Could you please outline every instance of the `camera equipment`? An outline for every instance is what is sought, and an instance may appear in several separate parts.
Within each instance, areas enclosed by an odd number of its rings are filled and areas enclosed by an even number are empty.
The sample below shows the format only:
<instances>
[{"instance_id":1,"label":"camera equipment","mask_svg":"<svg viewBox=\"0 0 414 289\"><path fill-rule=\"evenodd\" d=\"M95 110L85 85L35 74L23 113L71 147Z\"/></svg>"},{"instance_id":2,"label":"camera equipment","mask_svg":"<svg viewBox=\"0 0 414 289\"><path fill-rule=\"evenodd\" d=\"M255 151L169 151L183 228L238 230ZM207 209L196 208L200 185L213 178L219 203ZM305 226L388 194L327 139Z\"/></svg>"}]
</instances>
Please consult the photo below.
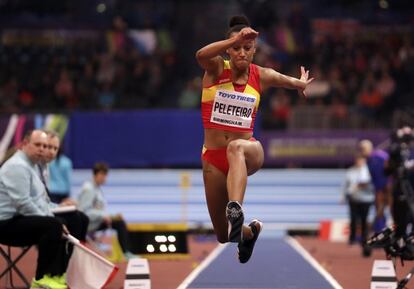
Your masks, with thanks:
<instances>
[{"instance_id":1,"label":"camera equipment","mask_svg":"<svg viewBox=\"0 0 414 289\"><path fill-rule=\"evenodd\" d=\"M397 230L400 235L405 234L406 225L411 221L408 215L414 216L414 191L413 187L414 181L414 145L414 132L412 128L408 127L403 127L394 132L391 137L391 143L389 149L389 156L390 156L386 170L387 174L392 175L393 179L393 189L394 205L399 207L393 211L397 214L395 218Z\"/></svg>"},{"instance_id":2,"label":"camera equipment","mask_svg":"<svg viewBox=\"0 0 414 289\"><path fill-rule=\"evenodd\" d=\"M392 174L396 177L404 177L407 168L406 165L410 158L412 145L414 142L414 130L409 127L404 127L394 132L391 136L391 143L389 148L390 160L390 166L388 170L388 173Z\"/></svg>"},{"instance_id":3,"label":"camera equipment","mask_svg":"<svg viewBox=\"0 0 414 289\"><path fill-rule=\"evenodd\" d=\"M379 247L384 247L388 246L393 243L393 239L395 234L394 232L394 228L387 227L381 231L375 234L369 239L365 242L368 246Z\"/></svg>"},{"instance_id":4,"label":"camera equipment","mask_svg":"<svg viewBox=\"0 0 414 289\"><path fill-rule=\"evenodd\" d=\"M414 260L414 235L410 235L405 237L398 237L395 230L395 227L388 227L379 232L375 234L370 238L366 241L366 245L376 248L383 248L385 252L387 257L400 258L403 265L405 260L409 261ZM397 289L403 289L413 276L414 272L414 266L409 273L402 279L398 283Z\"/></svg>"},{"instance_id":5,"label":"camera equipment","mask_svg":"<svg viewBox=\"0 0 414 289\"><path fill-rule=\"evenodd\" d=\"M394 218L395 226L390 228L386 228L380 232L374 235L366 241L366 245L378 248L383 248L388 258L392 257L394 262L398 257L402 264L406 261L410 261L414 260L414 233L406 235L406 225L410 222L405 215L405 209L414 217L414 192L412 184L413 158L414 130L409 127L403 127L394 132L391 137L391 143L389 149L389 159L386 173L393 176L394 188L393 187L394 204L401 204L401 210L398 210L399 214ZM396 289L403 289L412 277L414 273L414 266L406 277L399 281Z\"/></svg>"},{"instance_id":6,"label":"camera equipment","mask_svg":"<svg viewBox=\"0 0 414 289\"><path fill-rule=\"evenodd\" d=\"M414 260L414 236L411 235L404 237L397 236L396 231L394 227L389 227L374 235L366 241L366 245L376 248L383 248L386 253L388 257L400 258L401 261L408 260Z\"/></svg>"}]
</instances>

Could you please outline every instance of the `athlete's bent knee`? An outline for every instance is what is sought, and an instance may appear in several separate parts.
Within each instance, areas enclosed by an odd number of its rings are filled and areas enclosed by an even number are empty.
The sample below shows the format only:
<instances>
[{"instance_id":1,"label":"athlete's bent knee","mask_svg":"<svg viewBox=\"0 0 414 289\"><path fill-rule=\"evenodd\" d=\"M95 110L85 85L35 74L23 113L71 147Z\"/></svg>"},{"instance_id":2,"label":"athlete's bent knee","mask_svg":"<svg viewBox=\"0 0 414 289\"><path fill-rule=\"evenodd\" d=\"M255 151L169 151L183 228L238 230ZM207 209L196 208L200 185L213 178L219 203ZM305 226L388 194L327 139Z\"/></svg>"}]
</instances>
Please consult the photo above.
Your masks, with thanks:
<instances>
[{"instance_id":1,"label":"athlete's bent knee","mask_svg":"<svg viewBox=\"0 0 414 289\"><path fill-rule=\"evenodd\" d=\"M238 153L243 152L242 149L241 142L238 140L234 140L230 142L227 147L227 155L229 156L236 155Z\"/></svg>"}]
</instances>

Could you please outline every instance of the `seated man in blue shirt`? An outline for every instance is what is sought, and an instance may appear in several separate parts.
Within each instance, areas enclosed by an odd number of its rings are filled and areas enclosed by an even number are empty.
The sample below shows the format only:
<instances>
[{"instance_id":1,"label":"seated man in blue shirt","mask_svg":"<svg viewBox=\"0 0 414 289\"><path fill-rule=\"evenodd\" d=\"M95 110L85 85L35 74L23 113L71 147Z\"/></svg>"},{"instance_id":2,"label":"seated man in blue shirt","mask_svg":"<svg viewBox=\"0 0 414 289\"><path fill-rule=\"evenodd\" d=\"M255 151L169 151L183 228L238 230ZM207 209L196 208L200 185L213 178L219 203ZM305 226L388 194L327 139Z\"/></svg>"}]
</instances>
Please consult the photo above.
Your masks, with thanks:
<instances>
[{"instance_id":1,"label":"seated man in blue shirt","mask_svg":"<svg viewBox=\"0 0 414 289\"><path fill-rule=\"evenodd\" d=\"M48 144L47 134L40 130L34 130L26 135L21 148L0 167L0 232L0 243L13 246L24 246L37 245L38 251L36 274L31 287L36 288L67 289L66 282L61 279L66 270L65 263L65 241L62 237L62 233L68 233L66 227L53 216L52 208L56 206L48 201L45 188L39 176L36 166L42 159Z\"/></svg>"}]
</instances>

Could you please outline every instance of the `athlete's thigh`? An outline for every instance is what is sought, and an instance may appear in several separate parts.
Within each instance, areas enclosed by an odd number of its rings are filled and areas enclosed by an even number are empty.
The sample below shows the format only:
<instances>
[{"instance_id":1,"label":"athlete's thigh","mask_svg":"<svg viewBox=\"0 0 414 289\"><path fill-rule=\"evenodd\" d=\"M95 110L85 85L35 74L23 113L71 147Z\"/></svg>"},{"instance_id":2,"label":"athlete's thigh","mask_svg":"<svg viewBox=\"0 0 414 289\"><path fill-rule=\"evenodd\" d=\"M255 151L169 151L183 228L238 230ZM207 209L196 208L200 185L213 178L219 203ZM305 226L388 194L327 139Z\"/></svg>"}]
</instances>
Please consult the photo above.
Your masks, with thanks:
<instances>
[{"instance_id":1,"label":"athlete's thigh","mask_svg":"<svg viewBox=\"0 0 414 289\"><path fill-rule=\"evenodd\" d=\"M219 170L215 167L209 163L203 160L203 176L205 188L205 192L208 209L213 226L215 231L218 236L223 234L226 235L227 233L227 221L225 213L225 209L228 202L228 196L226 182L226 176Z\"/></svg>"},{"instance_id":2,"label":"athlete's thigh","mask_svg":"<svg viewBox=\"0 0 414 289\"><path fill-rule=\"evenodd\" d=\"M252 175L262 167L264 159L264 153L263 148L260 142L256 140L255 141L247 140L242 140L242 142L246 163L246 164L248 175Z\"/></svg>"}]
</instances>

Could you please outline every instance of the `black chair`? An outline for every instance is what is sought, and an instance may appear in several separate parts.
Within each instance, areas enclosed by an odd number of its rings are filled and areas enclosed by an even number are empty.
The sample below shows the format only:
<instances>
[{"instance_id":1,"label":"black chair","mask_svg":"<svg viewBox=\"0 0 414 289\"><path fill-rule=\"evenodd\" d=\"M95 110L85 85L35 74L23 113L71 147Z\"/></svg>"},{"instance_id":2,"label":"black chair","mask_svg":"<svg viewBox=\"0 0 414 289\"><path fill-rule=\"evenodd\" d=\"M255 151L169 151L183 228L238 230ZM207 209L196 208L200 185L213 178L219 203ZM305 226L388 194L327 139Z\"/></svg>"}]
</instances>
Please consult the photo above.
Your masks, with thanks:
<instances>
[{"instance_id":1,"label":"black chair","mask_svg":"<svg viewBox=\"0 0 414 289\"><path fill-rule=\"evenodd\" d=\"M30 250L31 246L24 247L20 247L21 251L17 255L17 256L13 258L11 250L11 246L3 245L7 247L7 250L0 246L0 253L5 261L6 263L6 267L0 274L0 281L4 276L6 279L6 289L30 289L30 284L24 275L18 267L17 264L29 250ZM24 287L15 287L13 280L13 272L15 272L19 278L24 284Z\"/></svg>"}]
</instances>

